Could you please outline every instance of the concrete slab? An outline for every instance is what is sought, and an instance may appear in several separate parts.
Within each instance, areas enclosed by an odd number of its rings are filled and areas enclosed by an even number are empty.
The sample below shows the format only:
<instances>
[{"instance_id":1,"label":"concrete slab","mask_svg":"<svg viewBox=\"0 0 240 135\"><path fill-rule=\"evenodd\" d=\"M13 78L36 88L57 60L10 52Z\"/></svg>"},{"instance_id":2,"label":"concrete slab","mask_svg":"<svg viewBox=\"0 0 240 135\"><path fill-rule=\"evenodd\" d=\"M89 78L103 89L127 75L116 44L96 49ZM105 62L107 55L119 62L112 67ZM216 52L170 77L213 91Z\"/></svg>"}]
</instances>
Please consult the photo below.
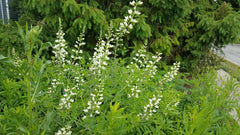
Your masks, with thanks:
<instances>
[{"instance_id":1,"label":"concrete slab","mask_svg":"<svg viewBox=\"0 0 240 135\"><path fill-rule=\"evenodd\" d=\"M223 51L225 55L223 57L227 60L239 66L240 66L240 44L235 44L233 45L227 45L224 49L223 47Z\"/></svg>"}]
</instances>

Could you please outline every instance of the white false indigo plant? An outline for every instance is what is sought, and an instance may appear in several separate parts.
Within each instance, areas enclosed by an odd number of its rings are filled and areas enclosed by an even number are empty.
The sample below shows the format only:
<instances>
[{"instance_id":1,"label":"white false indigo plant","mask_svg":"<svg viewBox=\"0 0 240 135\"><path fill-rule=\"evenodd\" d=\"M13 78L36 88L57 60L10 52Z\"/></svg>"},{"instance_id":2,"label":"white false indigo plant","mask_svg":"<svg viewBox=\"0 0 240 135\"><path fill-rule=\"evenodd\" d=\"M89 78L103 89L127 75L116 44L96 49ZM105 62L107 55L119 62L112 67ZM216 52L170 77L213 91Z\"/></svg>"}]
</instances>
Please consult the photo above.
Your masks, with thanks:
<instances>
[{"instance_id":1,"label":"white false indigo plant","mask_svg":"<svg viewBox=\"0 0 240 135\"><path fill-rule=\"evenodd\" d=\"M18 55L16 54L15 49L14 47L12 50L12 54L14 62L14 65L20 67L21 65L22 61Z\"/></svg>"},{"instance_id":2,"label":"white false indigo plant","mask_svg":"<svg viewBox=\"0 0 240 135\"><path fill-rule=\"evenodd\" d=\"M137 6L141 5L143 3L140 1L136 1L138 2L133 1L129 4L133 6L133 9L128 10L129 15L125 17L124 22L122 23L120 23L120 27L116 30L116 33L113 33L112 26L112 24L110 24L108 32L105 36L106 37L106 41L100 39L95 49L95 51L92 60L93 63L90 69L94 73L101 75L101 71L102 69L104 70L108 60L110 59L108 55L113 54L108 50L113 47L115 47L111 44L114 42L116 43L115 50L115 56L116 54L116 50L119 44L119 41L121 41L123 36L129 33L129 29L132 29L135 22L136 24L137 22L137 20L135 18L136 16L142 14L138 11L137 10Z\"/></svg>"},{"instance_id":3,"label":"white false indigo plant","mask_svg":"<svg viewBox=\"0 0 240 135\"><path fill-rule=\"evenodd\" d=\"M67 59L69 54L71 54L67 52L67 46L66 42L64 38L65 33L63 32L62 27L61 19L59 17L59 29L57 33L56 32L57 38L55 41L55 45L53 48L53 52L55 56L54 61L56 65L62 67L62 71L61 69L55 72L57 73L55 80L53 77L52 82L51 81L52 87L49 87L49 92L53 95L57 93L62 93L57 91L58 86L62 86L64 87L63 91L63 95L61 95L61 98L59 104L57 108L63 112L68 112L68 111L71 107L71 105L74 101L73 96L78 94L75 92L80 90L79 88L84 82L82 73L81 68L83 68L79 65L83 59L81 55L83 52L81 49L82 46L85 45L84 38L85 34L84 33L84 28L83 31L77 39L76 43L73 47L71 57L70 55L71 60ZM68 125L65 127L60 129L56 134L56 135L71 134L70 127L72 126ZM64 86L64 82L69 79L71 80L71 81L74 85L69 86L71 85ZM70 69L69 66L73 68ZM73 76L75 75L80 75L78 76ZM70 75L68 74L66 73L70 73Z\"/></svg>"},{"instance_id":4,"label":"white false indigo plant","mask_svg":"<svg viewBox=\"0 0 240 135\"><path fill-rule=\"evenodd\" d=\"M125 15L124 22L120 23L120 27L117 29L116 30L116 34L114 34L114 39L116 44L114 50L115 51L114 54L116 58L117 54L117 50L119 46L119 45L123 45L122 43L123 39L122 39L124 35L128 34L129 32L130 34L130 30L133 29L133 26L136 22L137 24L137 21L135 17L136 17L141 14L137 9L137 6L141 5L144 3L140 1L133 1L129 3L131 4L129 5L133 6L133 8L128 10L128 14L130 15L126 16Z\"/></svg>"},{"instance_id":5,"label":"white false indigo plant","mask_svg":"<svg viewBox=\"0 0 240 135\"><path fill-rule=\"evenodd\" d=\"M59 130L57 130L59 131L54 134L56 135L71 135L72 133L71 129L70 131L71 127L70 125L65 125L65 127L64 127Z\"/></svg>"},{"instance_id":6,"label":"white false indigo plant","mask_svg":"<svg viewBox=\"0 0 240 135\"><path fill-rule=\"evenodd\" d=\"M165 74L163 79L158 83L162 84L164 82L165 83L169 82L173 80L177 74L178 71L180 67L180 62L177 62L173 64L173 67L171 67L171 70Z\"/></svg>"},{"instance_id":7,"label":"white false indigo plant","mask_svg":"<svg viewBox=\"0 0 240 135\"><path fill-rule=\"evenodd\" d=\"M157 71L157 67L156 64L160 61L161 57L161 53L156 53L156 55L151 56L147 53L146 48L147 47L142 47L144 48L139 49L133 58L133 61L126 67L130 69L130 68L134 67L135 70L131 70L133 77L129 77L129 80L126 80L127 88L131 89L130 90L128 94L128 98L138 98L144 90L144 89L139 90L141 89L137 88L141 86L143 81L146 80L151 81L151 79L155 77ZM156 90L156 96L154 93L150 99L148 104L144 106L144 110L143 113L139 113L138 115L140 119L145 120L149 120L149 119L153 114L157 112L162 96L163 98L162 91L162 85L163 83L167 83L173 80L177 74L178 71L180 66L180 62L175 62L172 67L170 71L165 74L159 83L160 84L160 88ZM175 101L175 100L165 106L168 108L173 108L177 106L179 102L178 100ZM135 75L138 71L136 70L139 70L141 75L140 78L136 77ZM136 78L133 81L132 78Z\"/></svg>"},{"instance_id":8,"label":"white false indigo plant","mask_svg":"<svg viewBox=\"0 0 240 135\"><path fill-rule=\"evenodd\" d=\"M114 47L112 43L116 43L115 50L115 57L116 55L116 50L118 46L120 41L124 35L129 33L129 29L133 28L134 23L137 23L137 19L133 18L140 14L140 12L136 10L137 6L142 4L141 0L137 2L133 1L129 3L134 7L128 11L129 15L130 16L126 16L123 23L120 23L120 27L115 31L117 32L113 34L112 25L111 23L108 30L108 32L105 36L106 40L100 39L96 46L94 54L92 60L92 64L90 68L90 71L97 77L99 85L98 84L94 91L93 92L95 93L91 93L91 98L88 102L88 107L83 111L86 113L91 112L89 116L93 118L93 113L98 114L100 113L100 106L102 103L103 97L102 93L104 89L104 85L103 87L104 81L101 77L102 73L105 69L108 64L108 60L110 59L109 55L112 54L109 49ZM83 119L84 119L88 116L84 115ZM89 110L92 109L92 111Z\"/></svg>"},{"instance_id":9,"label":"white false indigo plant","mask_svg":"<svg viewBox=\"0 0 240 135\"><path fill-rule=\"evenodd\" d=\"M148 103L145 107L144 105L144 110L143 114L141 113L140 113L137 115L143 119L147 120L154 114L152 113L156 113L159 107L159 102L160 104L161 98L163 96L157 96L157 98L154 94L153 97L154 98L149 99L149 105Z\"/></svg>"},{"instance_id":10,"label":"white false indigo plant","mask_svg":"<svg viewBox=\"0 0 240 135\"><path fill-rule=\"evenodd\" d=\"M85 40L84 36L85 38L85 27L84 27L82 32L77 39L76 44L75 44L73 49L72 50L73 55L72 53L71 57L72 61L68 61L68 63L76 66L79 66L83 59L81 55L83 52L84 51L80 48L86 44L84 41Z\"/></svg>"},{"instance_id":11,"label":"white false indigo plant","mask_svg":"<svg viewBox=\"0 0 240 135\"><path fill-rule=\"evenodd\" d=\"M57 33L56 32L57 38L55 41L55 45L53 47L53 52L55 56L54 59L55 57L55 61L56 63L61 65L64 66L66 61L66 58L68 54L67 50L66 52L67 47L66 42L64 38L65 33L63 32L62 27L61 19L59 17L59 29Z\"/></svg>"},{"instance_id":12,"label":"white false indigo plant","mask_svg":"<svg viewBox=\"0 0 240 135\"><path fill-rule=\"evenodd\" d=\"M103 76L105 72L108 67L109 62L112 48L116 51L114 55L116 59L116 54L117 48L121 43L123 36L129 33L133 26L138 21L134 18L142 13L137 10L137 6L143 3L140 1L133 1L129 3L134 7L128 11L129 15L125 17L124 22L120 23L120 26L114 31L111 23L109 27L108 31L103 38L99 38L99 40L94 49L95 51L91 59L91 63L89 69L94 80L95 85L91 87L91 91L87 92L89 96L85 97L89 99L84 99L84 105L82 119L84 121L87 119L96 117L96 116L101 114L101 105L104 103L105 79ZM142 92L144 92L143 81L150 81L154 78L157 73L157 64L161 58L161 53L156 53L156 55L149 55L146 50L146 46L137 51L136 55L133 59L130 65L126 67L131 71L132 78L131 75L125 82L126 84L125 89L130 89L126 96L129 98L138 98L142 96ZM85 45L84 38L84 31L78 38L76 44L72 50L72 54L70 57L71 60L66 60L68 53L66 50L66 43L63 37L64 35L61 24L61 19L59 28L60 26L57 36L56 44L53 49L57 63L61 65L69 64L75 67L81 67L81 63L78 62L83 59L81 55L83 51L81 50L81 46ZM71 107L71 103L75 101L71 97L78 94L71 91L81 91L80 86L84 84L83 76L81 71L73 70L80 76L72 76L73 80L76 84L75 86L70 88L68 85L63 92L64 94L61 99L59 105L59 109L64 109L65 107L68 111ZM143 112L138 115L140 119L148 120L154 113L158 112L160 102L162 99L162 92L160 87L157 91L149 95L149 103L142 108L144 108ZM162 82L168 82L174 79L176 75L180 65L180 63L175 63L171 70L163 77ZM50 88L50 90L56 89L57 86L62 84L61 81L54 79L53 82L53 88ZM64 129L68 128L61 128L56 134L68 133ZM174 105L176 106L179 103L176 101ZM133 74L142 74L139 76ZM70 71L65 69L64 71ZM55 83L60 82L57 84Z\"/></svg>"},{"instance_id":13,"label":"white false indigo plant","mask_svg":"<svg viewBox=\"0 0 240 135\"><path fill-rule=\"evenodd\" d=\"M67 88L64 89L64 94L62 98L61 99L61 103L60 101L59 106L60 108L58 109L64 109L62 108L70 109L71 107L71 103L74 102L74 98L73 100L72 96L77 94L73 92L73 88L70 88L68 85Z\"/></svg>"},{"instance_id":14,"label":"white false indigo plant","mask_svg":"<svg viewBox=\"0 0 240 135\"><path fill-rule=\"evenodd\" d=\"M157 63L160 61L161 57L161 53L156 53L156 55L151 56L147 53L146 48L145 46L138 50L137 51L137 52L133 58L131 63L126 67L129 68L134 68L134 70L131 70L131 75L128 80L124 81L127 83L127 88L129 88L131 90L129 94L128 92L128 98L133 97L138 98L141 93L144 90L140 90L139 87L144 84L143 83L145 80L149 81L155 76L157 71L157 67L156 63ZM140 73L141 74L140 76L136 75Z\"/></svg>"}]
</instances>

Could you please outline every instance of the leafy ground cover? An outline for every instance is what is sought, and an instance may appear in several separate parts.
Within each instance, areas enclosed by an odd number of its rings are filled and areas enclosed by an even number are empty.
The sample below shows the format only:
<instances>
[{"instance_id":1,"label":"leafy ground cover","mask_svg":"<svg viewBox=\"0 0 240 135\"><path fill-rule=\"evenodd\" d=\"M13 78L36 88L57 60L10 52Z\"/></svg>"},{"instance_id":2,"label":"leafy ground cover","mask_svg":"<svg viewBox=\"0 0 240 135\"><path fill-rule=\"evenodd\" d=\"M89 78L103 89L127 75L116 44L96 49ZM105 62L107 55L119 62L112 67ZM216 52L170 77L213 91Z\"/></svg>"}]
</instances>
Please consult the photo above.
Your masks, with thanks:
<instances>
[{"instance_id":1,"label":"leafy ground cover","mask_svg":"<svg viewBox=\"0 0 240 135\"><path fill-rule=\"evenodd\" d=\"M26 24L26 28L24 31L19 24L18 29L24 44L24 48L25 52L20 59L14 49L9 57L0 56L0 94L0 133L5 135L10 134L38 134L42 135L47 134L65 135L72 134L117 134L175 134L190 135L194 134L199 135L206 134L240 134L240 129L238 123L233 119L229 113L234 107L236 108L238 102L230 98L232 93L236 92L239 86L232 78L225 83L224 87L216 83L217 74L213 69L209 69L206 73L193 76L186 75L178 72L181 63L177 62L165 69L161 68L161 52L149 53L144 46L135 49L129 58L121 58L117 52L123 42L123 36L129 33L133 26L137 22L136 18L141 13L137 10L137 6L142 5L141 1L134 1L129 3L134 7L128 10L128 14L118 28L114 29L111 22L105 35L100 35L91 60L87 59L82 48L85 44L84 27L75 44L71 47L66 45L67 41L63 38L65 34L62 29L61 19L59 19L59 29L57 33L57 38L53 44L49 43L44 43L38 38L41 32L41 28L37 26L29 29ZM40 54L44 51L50 51L54 54L51 61Z\"/></svg>"}]
</instances>

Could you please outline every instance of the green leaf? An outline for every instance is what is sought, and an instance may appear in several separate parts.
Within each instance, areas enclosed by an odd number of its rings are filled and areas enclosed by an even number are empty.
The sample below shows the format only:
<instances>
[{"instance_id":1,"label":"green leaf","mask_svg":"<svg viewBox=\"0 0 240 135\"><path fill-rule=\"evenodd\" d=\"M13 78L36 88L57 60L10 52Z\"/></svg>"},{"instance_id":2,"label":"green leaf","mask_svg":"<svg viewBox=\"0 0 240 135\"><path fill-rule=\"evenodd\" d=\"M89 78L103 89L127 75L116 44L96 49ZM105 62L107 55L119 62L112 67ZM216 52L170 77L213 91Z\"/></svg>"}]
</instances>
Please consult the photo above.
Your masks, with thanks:
<instances>
[{"instance_id":1,"label":"green leaf","mask_svg":"<svg viewBox=\"0 0 240 135\"><path fill-rule=\"evenodd\" d=\"M8 58L2 55L0 55L0 60L1 60Z\"/></svg>"},{"instance_id":2,"label":"green leaf","mask_svg":"<svg viewBox=\"0 0 240 135\"><path fill-rule=\"evenodd\" d=\"M44 70L48 64L49 65L51 62L52 61L48 61L44 64L43 64L40 70L40 72L38 76L36 77L38 78L36 84L36 86L35 86L33 95L31 99L32 102L34 98L39 86L41 77L44 72Z\"/></svg>"},{"instance_id":3,"label":"green leaf","mask_svg":"<svg viewBox=\"0 0 240 135\"><path fill-rule=\"evenodd\" d=\"M11 63L14 61L10 60L6 57L2 55L0 55L0 62Z\"/></svg>"},{"instance_id":4,"label":"green leaf","mask_svg":"<svg viewBox=\"0 0 240 135\"><path fill-rule=\"evenodd\" d=\"M41 135L45 135L45 129L41 134Z\"/></svg>"}]
</instances>

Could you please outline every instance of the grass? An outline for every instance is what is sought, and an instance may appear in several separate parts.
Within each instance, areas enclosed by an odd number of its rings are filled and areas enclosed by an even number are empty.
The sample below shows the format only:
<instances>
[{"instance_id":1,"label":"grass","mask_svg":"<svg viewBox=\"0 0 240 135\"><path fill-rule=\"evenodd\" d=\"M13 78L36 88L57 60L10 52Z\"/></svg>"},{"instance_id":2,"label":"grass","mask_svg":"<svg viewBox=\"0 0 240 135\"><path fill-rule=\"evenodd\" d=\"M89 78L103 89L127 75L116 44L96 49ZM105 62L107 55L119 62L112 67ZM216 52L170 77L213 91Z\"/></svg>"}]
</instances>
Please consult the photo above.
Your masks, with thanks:
<instances>
[{"instance_id":1,"label":"grass","mask_svg":"<svg viewBox=\"0 0 240 135\"><path fill-rule=\"evenodd\" d=\"M231 62L227 60L222 57L219 58L222 60L221 65L220 67L225 71L227 72L234 77L237 78L238 81L240 81L240 66L236 65L236 64Z\"/></svg>"}]
</instances>

